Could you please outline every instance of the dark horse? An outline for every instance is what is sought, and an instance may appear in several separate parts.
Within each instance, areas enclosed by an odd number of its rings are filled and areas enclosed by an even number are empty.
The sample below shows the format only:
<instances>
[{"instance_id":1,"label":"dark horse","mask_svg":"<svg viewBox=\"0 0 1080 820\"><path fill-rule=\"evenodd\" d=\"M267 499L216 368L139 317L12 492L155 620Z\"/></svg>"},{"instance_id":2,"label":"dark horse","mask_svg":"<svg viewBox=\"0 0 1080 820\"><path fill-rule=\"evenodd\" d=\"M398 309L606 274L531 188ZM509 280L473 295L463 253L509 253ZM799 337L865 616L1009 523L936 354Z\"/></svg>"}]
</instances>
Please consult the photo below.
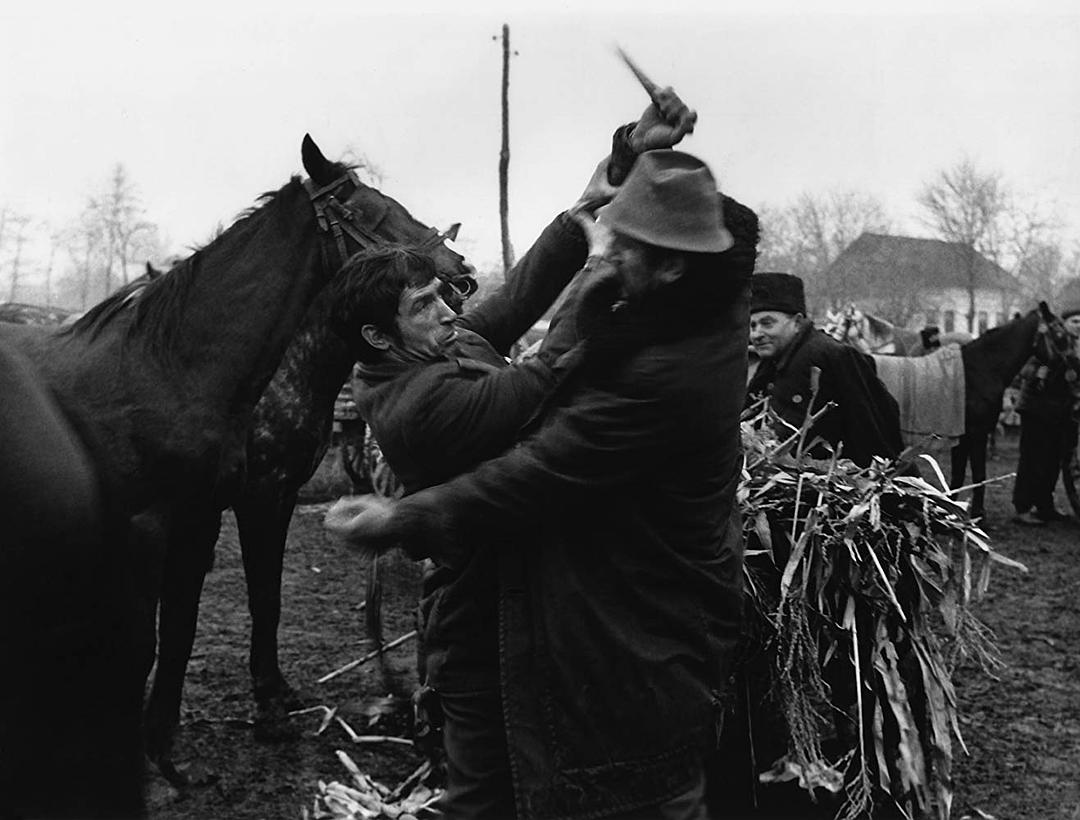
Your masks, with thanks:
<instances>
[{"instance_id":1,"label":"dark horse","mask_svg":"<svg viewBox=\"0 0 1080 820\"><path fill-rule=\"evenodd\" d=\"M987 445L1000 417L1005 390L1032 356L1045 363L1067 355L1071 348L1070 338L1061 320L1052 314L1045 302L1040 302L1037 308L1003 325L991 329L960 347L965 381L964 433L952 449L950 483L953 490L963 486L969 462L973 485L971 511L973 518L984 514ZM857 334L843 333L843 338L855 344Z\"/></svg>"},{"instance_id":2,"label":"dark horse","mask_svg":"<svg viewBox=\"0 0 1080 820\"><path fill-rule=\"evenodd\" d=\"M124 553L126 517L116 509L93 437L74 420L24 358L0 342L0 508L6 512L0 544L0 654L6 671L0 677L0 817L97 817L126 818L142 816L143 751L141 717L144 678L137 652L137 601Z\"/></svg>"},{"instance_id":3,"label":"dark horse","mask_svg":"<svg viewBox=\"0 0 1080 820\"><path fill-rule=\"evenodd\" d=\"M1005 390L1032 356L1044 364L1065 357L1071 352L1071 339L1061 320L1052 313L1045 302L1040 302L1037 308L1003 325L990 329L972 341L961 346L965 380L965 432L951 452L951 468L950 483L953 489L963 486L969 460L973 485L971 511L973 517L983 516L984 511L987 445L1000 417Z\"/></svg>"},{"instance_id":4,"label":"dark horse","mask_svg":"<svg viewBox=\"0 0 1080 820\"><path fill-rule=\"evenodd\" d=\"M255 409L245 444L245 469L225 494L195 496L168 528L168 553L178 559L166 575L159 635L158 664L147 708L152 737L170 738L177 724L186 667L192 650L202 587L219 533L223 508L232 506L237 520L252 624L249 664L258 713L257 732L278 734L287 711L299 702L279 669L277 636L281 610L281 581L286 537L300 487L311 477L329 447L335 399L352 370L361 343L360 326L353 318L357 307L348 281L336 280L313 301ZM477 287L471 267L442 241L456 232L456 225L443 235L414 219L400 203L380 194L380 205L366 210L372 241L414 245L430 251L451 305L465 298Z\"/></svg>"},{"instance_id":5,"label":"dark horse","mask_svg":"<svg viewBox=\"0 0 1080 820\"><path fill-rule=\"evenodd\" d=\"M195 599L208 558L205 550L196 554L188 542L170 538L190 508L201 509L208 499L223 507L237 483L255 405L277 368L308 307L349 254L375 243L374 225L395 221L382 194L364 185L345 166L327 161L309 137L305 137L301 151L309 182L295 178L199 251L135 293L112 295L71 326L60 329L0 324L0 336L31 360L39 376L77 420L101 442L99 467L115 487L116 502L130 522L127 564L141 581L141 667L148 675L155 651L154 614L160 597L159 619L162 641L176 645L177 620L187 622L188 599ZM176 721L163 718L160 698L149 706L146 720L147 750L168 771L167 750Z\"/></svg>"}]
</instances>

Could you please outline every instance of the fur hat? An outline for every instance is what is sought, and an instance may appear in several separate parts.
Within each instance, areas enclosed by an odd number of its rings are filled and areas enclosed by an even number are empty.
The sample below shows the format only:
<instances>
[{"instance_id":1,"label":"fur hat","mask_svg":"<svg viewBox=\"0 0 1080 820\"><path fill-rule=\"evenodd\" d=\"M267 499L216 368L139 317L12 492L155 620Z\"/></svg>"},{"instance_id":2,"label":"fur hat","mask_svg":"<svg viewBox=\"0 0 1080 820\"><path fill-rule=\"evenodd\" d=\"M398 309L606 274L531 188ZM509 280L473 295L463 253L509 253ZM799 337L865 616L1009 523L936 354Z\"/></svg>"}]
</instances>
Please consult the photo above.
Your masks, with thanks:
<instances>
[{"instance_id":1,"label":"fur hat","mask_svg":"<svg viewBox=\"0 0 1080 820\"><path fill-rule=\"evenodd\" d=\"M637 159L627 178L608 207L602 211L601 220L614 231L639 241L671 250L706 253L718 253L728 249L735 243L724 223L722 210L715 180L708 167L697 157L678 151L664 149L643 152Z\"/></svg>"},{"instance_id":2,"label":"fur hat","mask_svg":"<svg viewBox=\"0 0 1080 820\"><path fill-rule=\"evenodd\" d=\"M777 272L763 272L751 276L751 313L763 311L778 311L791 314L807 314L803 281L798 277L790 274Z\"/></svg>"}]
</instances>

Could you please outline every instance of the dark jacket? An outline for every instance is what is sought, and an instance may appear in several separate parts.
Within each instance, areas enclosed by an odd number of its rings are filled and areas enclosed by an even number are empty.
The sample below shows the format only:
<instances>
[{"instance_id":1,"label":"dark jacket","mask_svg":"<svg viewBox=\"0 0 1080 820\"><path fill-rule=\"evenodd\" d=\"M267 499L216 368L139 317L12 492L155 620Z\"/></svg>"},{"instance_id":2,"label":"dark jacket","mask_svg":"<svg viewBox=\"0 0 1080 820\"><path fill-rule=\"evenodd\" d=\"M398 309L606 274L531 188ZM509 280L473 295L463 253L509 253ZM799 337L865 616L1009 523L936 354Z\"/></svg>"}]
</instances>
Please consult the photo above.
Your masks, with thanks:
<instances>
[{"instance_id":1,"label":"dark jacket","mask_svg":"<svg viewBox=\"0 0 1080 820\"><path fill-rule=\"evenodd\" d=\"M741 469L739 426L747 363L748 287L758 233L754 214L727 198L723 209L737 244L717 258L709 277L606 314L579 349L580 359L554 392L532 433L517 447L446 484L425 490L402 501L397 510L413 532L426 535L434 555L447 543L451 552L481 537L499 544L502 688L517 807L521 818L587 818L654 805L687 789L718 733L718 698L726 683L740 624L742 544L735 496Z\"/></svg>"},{"instance_id":2,"label":"dark jacket","mask_svg":"<svg viewBox=\"0 0 1080 820\"><path fill-rule=\"evenodd\" d=\"M1023 367L1019 376L1021 386L1016 408L1017 412L1026 413L1025 418L1038 418L1046 421L1061 422L1068 418L1073 406L1073 390L1069 380L1067 363L1063 360L1056 360L1045 366L1033 356Z\"/></svg>"},{"instance_id":3,"label":"dark jacket","mask_svg":"<svg viewBox=\"0 0 1080 820\"><path fill-rule=\"evenodd\" d=\"M357 392L357 402L388 463L409 494L446 480L510 447L555 381L550 364L561 350L556 339L549 343L542 355L510 367L505 357L513 343L538 319L586 260L587 247L579 227L563 214L550 224L509 275L507 284L461 317L456 347L445 359L415 363L390 363L360 367L363 388ZM498 685L497 612L497 567L486 545L479 544L466 565L455 570L440 566L426 573L421 607L426 683L442 691L466 691Z\"/></svg>"},{"instance_id":4,"label":"dark jacket","mask_svg":"<svg viewBox=\"0 0 1080 820\"><path fill-rule=\"evenodd\" d=\"M762 361L748 387L748 401L752 402L762 395L770 397L770 405L784 421L796 428L800 428L809 411L818 411L829 401L836 403L811 429L807 443L819 436L833 446L843 441L842 455L861 466L868 465L873 455L895 458L903 448L900 429L898 404L879 379L871 357L852 347L837 341L808 322L779 357ZM811 368L820 369L818 391L812 407ZM816 456L826 455L819 451Z\"/></svg>"}]
</instances>

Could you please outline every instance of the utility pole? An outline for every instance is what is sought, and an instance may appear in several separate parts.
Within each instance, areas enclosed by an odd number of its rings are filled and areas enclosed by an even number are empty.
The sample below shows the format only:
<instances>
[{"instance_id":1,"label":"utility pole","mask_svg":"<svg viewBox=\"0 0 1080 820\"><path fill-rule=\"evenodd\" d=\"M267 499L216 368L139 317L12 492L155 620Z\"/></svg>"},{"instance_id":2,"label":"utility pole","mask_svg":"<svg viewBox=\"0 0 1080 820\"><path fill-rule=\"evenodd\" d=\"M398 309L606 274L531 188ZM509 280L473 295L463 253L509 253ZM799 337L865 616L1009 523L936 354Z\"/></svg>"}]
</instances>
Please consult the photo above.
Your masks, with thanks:
<instances>
[{"instance_id":1,"label":"utility pole","mask_svg":"<svg viewBox=\"0 0 1080 820\"><path fill-rule=\"evenodd\" d=\"M504 279L514 264L515 260L509 232L508 217L508 188L509 142L508 128L509 116L509 100L508 96L510 51L509 28L508 24L502 24L502 48L503 52L501 96L502 128L502 138L499 163L500 216L501 238L504 272Z\"/></svg>"}]
</instances>

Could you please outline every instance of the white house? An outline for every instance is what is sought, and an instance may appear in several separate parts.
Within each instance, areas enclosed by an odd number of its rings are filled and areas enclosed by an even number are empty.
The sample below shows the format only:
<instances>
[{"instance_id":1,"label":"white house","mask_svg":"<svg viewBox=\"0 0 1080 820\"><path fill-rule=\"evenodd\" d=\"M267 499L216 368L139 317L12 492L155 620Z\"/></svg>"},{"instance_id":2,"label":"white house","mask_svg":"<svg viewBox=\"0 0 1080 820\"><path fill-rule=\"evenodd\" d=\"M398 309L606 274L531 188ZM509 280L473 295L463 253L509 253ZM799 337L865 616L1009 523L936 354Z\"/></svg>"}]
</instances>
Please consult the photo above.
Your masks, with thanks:
<instances>
[{"instance_id":1,"label":"white house","mask_svg":"<svg viewBox=\"0 0 1080 820\"><path fill-rule=\"evenodd\" d=\"M1008 322L1016 312L1025 312L1031 308L1019 282L1003 269L965 245L937 240L863 233L841 253L823 274L832 292L844 292L862 311L877 315L900 327L916 330L928 325L937 325L944 333L959 331L978 335L987 329ZM974 285L974 325L968 328L969 282Z\"/></svg>"}]
</instances>

